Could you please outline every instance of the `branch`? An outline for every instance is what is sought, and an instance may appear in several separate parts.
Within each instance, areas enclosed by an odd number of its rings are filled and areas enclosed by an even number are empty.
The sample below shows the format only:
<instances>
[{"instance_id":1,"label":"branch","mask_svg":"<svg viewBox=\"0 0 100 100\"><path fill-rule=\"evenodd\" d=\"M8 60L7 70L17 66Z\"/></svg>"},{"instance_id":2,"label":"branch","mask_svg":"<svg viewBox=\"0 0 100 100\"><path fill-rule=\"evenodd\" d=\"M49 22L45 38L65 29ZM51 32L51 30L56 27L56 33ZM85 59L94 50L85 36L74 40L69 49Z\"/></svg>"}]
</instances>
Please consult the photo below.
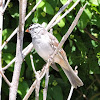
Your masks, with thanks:
<instances>
[{"instance_id":1,"label":"branch","mask_svg":"<svg viewBox=\"0 0 100 100\"><path fill-rule=\"evenodd\" d=\"M43 90L43 100L46 100L47 96L47 92L49 79L49 67L48 69L45 76L45 86Z\"/></svg>"},{"instance_id":2,"label":"branch","mask_svg":"<svg viewBox=\"0 0 100 100\"><path fill-rule=\"evenodd\" d=\"M65 3L66 4L62 6L58 12L52 19L49 23L46 28L47 30L50 29L51 26L57 18L65 9L72 1L73 0L69 0Z\"/></svg>"},{"instance_id":3,"label":"branch","mask_svg":"<svg viewBox=\"0 0 100 100\"><path fill-rule=\"evenodd\" d=\"M33 57L34 56L30 55L31 62L33 70L35 74L36 80L35 93L35 100L39 100L39 95L40 85L40 81L39 79L40 75L39 77L40 71L38 71L36 72L33 61Z\"/></svg>"},{"instance_id":4,"label":"branch","mask_svg":"<svg viewBox=\"0 0 100 100\"><path fill-rule=\"evenodd\" d=\"M23 99L24 100L28 100L29 96L30 96L35 88L36 84L36 79L33 84L31 86L27 93Z\"/></svg>"},{"instance_id":5,"label":"branch","mask_svg":"<svg viewBox=\"0 0 100 100\"><path fill-rule=\"evenodd\" d=\"M35 74L36 76L37 73L34 66L33 60L33 56L31 54L30 56L31 62L33 70L33 71Z\"/></svg>"},{"instance_id":6,"label":"branch","mask_svg":"<svg viewBox=\"0 0 100 100\"><path fill-rule=\"evenodd\" d=\"M26 56L27 55L30 53L33 47L33 44L31 43L22 51L23 57L24 59ZM2 70L5 70L9 68L11 64L13 64L15 62L16 58L16 56L9 64L2 68Z\"/></svg>"},{"instance_id":7,"label":"branch","mask_svg":"<svg viewBox=\"0 0 100 100\"><path fill-rule=\"evenodd\" d=\"M37 78L32 85L23 99L24 100L28 100L28 99L36 86L37 82ZM49 66L48 62L42 69L41 72L39 72L38 76L39 74L38 80L40 80L41 82L41 80L44 76L47 71L47 70Z\"/></svg>"},{"instance_id":8,"label":"branch","mask_svg":"<svg viewBox=\"0 0 100 100\"><path fill-rule=\"evenodd\" d=\"M71 86L70 92L68 97L67 100L70 100L73 92L74 88L75 87ZM75 72L78 76L78 69L77 71L78 66L75 66Z\"/></svg>"},{"instance_id":9,"label":"branch","mask_svg":"<svg viewBox=\"0 0 100 100\"><path fill-rule=\"evenodd\" d=\"M3 15L5 11L10 1L11 0L7 0L7 1L4 8L2 12Z\"/></svg>"},{"instance_id":10,"label":"branch","mask_svg":"<svg viewBox=\"0 0 100 100\"><path fill-rule=\"evenodd\" d=\"M11 39L18 31L19 27L18 29L19 25L12 33L8 38L3 44L0 49L0 52L5 46ZM35 10L39 4L40 4L42 0L40 0L33 8L27 15L25 18L25 22Z\"/></svg>"},{"instance_id":11,"label":"branch","mask_svg":"<svg viewBox=\"0 0 100 100\"><path fill-rule=\"evenodd\" d=\"M81 96L86 100L89 100L86 95L81 92L82 91L76 90L80 95L77 99L78 100L80 100Z\"/></svg>"},{"instance_id":12,"label":"branch","mask_svg":"<svg viewBox=\"0 0 100 100\"><path fill-rule=\"evenodd\" d=\"M37 7L41 2L43 0L39 0L39 1L28 14L25 18L25 22L29 17L33 12L34 12Z\"/></svg>"},{"instance_id":13,"label":"branch","mask_svg":"<svg viewBox=\"0 0 100 100\"><path fill-rule=\"evenodd\" d=\"M10 86L9 100L16 100L17 91L19 80L20 75L21 67L23 60L22 50L23 46L23 42L24 28L25 20L26 8L27 0L20 0L19 5L19 32L17 34L17 45L16 49L17 47L16 52L16 60L13 74L12 83L11 88Z\"/></svg>"},{"instance_id":14,"label":"branch","mask_svg":"<svg viewBox=\"0 0 100 100\"><path fill-rule=\"evenodd\" d=\"M40 71L39 73L37 72L36 76L37 74L36 78L37 76L36 80L35 93L35 100L39 100L39 96L40 84L41 80L38 80L39 75Z\"/></svg>"},{"instance_id":15,"label":"branch","mask_svg":"<svg viewBox=\"0 0 100 100\"><path fill-rule=\"evenodd\" d=\"M99 40L96 38L91 34L86 30L88 29L84 29L84 30L89 36L89 37L95 41L100 42L100 40Z\"/></svg>"},{"instance_id":16,"label":"branch","mask_svg":"<svg viewBox=\"0 0 100 100\"><path fill-rule=\"evenodd\" d=\"M70 91L70 92L67 100L70 100L73 92L74 87L72 85Z\"/></svg>"},{"instance_id":17,"label":"branch","mask_svg":"<svg viewBox=\"0 0 100 100\"><path fill-rule=\"evenodd\" d=\"M60 22L60 20L66 16L76 5L81 1L79 0L77 0L72 6L71 8L66 11L63 15L52 24L50 28L51 28L56 25L56 24Z\"/></svg>"},{"instance_id":18,"label":"branch","mask_svg":"<svg viewBox=\"0 0 100 100\"><path fill-rule=\"evenodd\" d=\"M2 13L4 2L4 0L0 0L0 49L2 45L2 36L3 24L3 17ZM1 100L1 93L2 81L2 77L0 73L0 100ZM2 69L2 51L0 51L0 69Z\"/></svg>"},{"instance_id":19,"label":"branch","mask_svg":"<svg viewBox=\"0 0 100 100\"><path fill-rule=\"evenodd\" d=\"M10 82L1 70L0 69L0 73L5 81L8 85L10 87L11 87L11 83Z\"/></svg>"}]
</instances>

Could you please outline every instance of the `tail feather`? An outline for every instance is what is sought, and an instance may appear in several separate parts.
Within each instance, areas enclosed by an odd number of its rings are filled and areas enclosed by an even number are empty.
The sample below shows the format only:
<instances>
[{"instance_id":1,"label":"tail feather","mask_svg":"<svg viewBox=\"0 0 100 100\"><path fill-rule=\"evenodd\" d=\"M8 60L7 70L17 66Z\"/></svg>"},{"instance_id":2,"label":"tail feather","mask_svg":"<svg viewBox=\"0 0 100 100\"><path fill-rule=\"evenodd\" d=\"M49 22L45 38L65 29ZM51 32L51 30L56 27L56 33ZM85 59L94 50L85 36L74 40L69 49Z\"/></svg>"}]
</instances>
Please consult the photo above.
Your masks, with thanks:
<instances>
[{"instance_id":1,"label":"tail feather","mask_svg":"<svg viewBox=\"0 0 100 100\"><path fill-rule=\"evenodd\" d=\"M72 68L69 64L69 63L66 56L65 52L63 50L57 55L56 55L55 59L54 59L56 63L58 63L61 67L68 78L72 86L75 88L82 86L83 86L83 82L81 80L76 74Z\"/></svg>"},{"instance_id":2,"label":"tail feather","mask_svg":"<svg viewBox=\"0 0 100 100\"><path fill-rule=\"evenodd\" d=\"M62 68L64 72L68 78L72 86L75 88L82 86L83 86L83 82L81 80L76 74L73 70L74 69L70 69L69 71L62 67Z\"/></svg>"}]
</instances>

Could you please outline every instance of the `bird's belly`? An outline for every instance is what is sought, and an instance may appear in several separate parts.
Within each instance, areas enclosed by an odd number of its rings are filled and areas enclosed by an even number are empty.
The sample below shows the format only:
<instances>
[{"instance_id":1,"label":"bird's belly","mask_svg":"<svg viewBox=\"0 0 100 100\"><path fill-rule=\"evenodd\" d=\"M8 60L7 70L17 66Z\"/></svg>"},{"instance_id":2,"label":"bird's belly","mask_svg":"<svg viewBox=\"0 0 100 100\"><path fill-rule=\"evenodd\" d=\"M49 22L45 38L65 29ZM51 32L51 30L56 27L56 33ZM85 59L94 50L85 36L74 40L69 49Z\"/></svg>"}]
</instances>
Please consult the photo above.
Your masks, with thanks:
<instances>
[{"instance_id":1,"label":"bird's belly","mask_svg":"<svg viewBox=\"0 0 100 100\"><path fill-rule=\"evenodd\" d=\"M33 43L33 45L35 49L39 55L40 56L45 60L49 60L48 59L53 52L53 50L49 44L50 43L44 42L40 41L42 42L35 43L37 42Z\"/></svg>"}]
</instances>

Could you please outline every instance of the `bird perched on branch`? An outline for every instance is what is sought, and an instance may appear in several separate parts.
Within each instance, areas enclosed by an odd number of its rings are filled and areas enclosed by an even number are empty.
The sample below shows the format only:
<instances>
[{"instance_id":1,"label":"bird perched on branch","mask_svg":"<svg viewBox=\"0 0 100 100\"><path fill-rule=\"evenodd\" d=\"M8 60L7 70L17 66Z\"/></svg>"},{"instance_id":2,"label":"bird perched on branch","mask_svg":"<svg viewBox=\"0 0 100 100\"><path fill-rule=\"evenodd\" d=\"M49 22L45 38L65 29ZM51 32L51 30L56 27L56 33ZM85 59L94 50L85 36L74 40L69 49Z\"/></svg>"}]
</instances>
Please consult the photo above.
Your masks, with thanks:
<instances>
[{"instance_id":1,"label":"bird perched on branch","mask_svg":"<svg viewBox=\"0 0 100 100\"><path fill-rule=\"evenodd\" d=\"M58 47L59 43L55 36L47 31L43 26L37 23L30 25L30 27L25 31L28 32L31 34L32 40L33 45L35 49L39 55L40 56L41 56L46 62L53 53L57 47ZM53 59L54 59L54 62L59 64L68 78L72 86L75 88L82 86L83 86L83 82L81 80L76 74L70 65L69 65L65 51L61 48L57 54L55 55Z\"/></svg>"}]
</instances>

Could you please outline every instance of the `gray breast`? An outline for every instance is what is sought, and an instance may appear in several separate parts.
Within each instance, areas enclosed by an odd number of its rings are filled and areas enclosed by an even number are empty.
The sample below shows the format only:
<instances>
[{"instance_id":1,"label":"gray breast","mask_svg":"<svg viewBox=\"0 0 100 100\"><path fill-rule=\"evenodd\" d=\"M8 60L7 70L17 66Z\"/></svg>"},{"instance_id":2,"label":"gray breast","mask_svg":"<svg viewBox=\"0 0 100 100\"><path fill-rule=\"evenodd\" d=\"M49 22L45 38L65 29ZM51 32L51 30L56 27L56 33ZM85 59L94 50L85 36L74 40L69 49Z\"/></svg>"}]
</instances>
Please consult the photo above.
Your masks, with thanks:
<instances>
[{"instance_id":1,"label":"gray breast","mask_svg":"<svg viewBox=\"0 0 100 100\"><path fill-rule=\"evenodd\" d=\"M49 57L53 52L53 50L50 45L50 40L48 36L46 35L41 35L41 38L33 38L32 41L33 44L35 49L40 56L45 60L47 60Z\"/></svg>"}]
</instances>

